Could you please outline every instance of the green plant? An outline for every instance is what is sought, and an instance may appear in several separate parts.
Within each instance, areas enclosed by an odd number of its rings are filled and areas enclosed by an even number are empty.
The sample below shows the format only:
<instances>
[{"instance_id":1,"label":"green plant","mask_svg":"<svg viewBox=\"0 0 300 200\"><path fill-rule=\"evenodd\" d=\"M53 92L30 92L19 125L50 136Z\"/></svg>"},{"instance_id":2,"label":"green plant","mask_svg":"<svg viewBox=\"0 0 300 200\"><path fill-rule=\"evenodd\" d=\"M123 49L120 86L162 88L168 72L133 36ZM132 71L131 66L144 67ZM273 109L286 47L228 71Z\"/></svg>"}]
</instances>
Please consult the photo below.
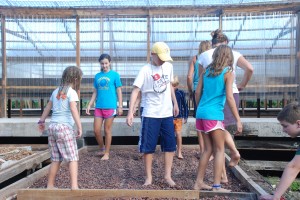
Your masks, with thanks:
<instances>
[{"instance_id":1,"label":"green plant","mask_svg":"<svg viewBox=\"0 0 300 200\"><path fill-rule=\"evenodd\" d=\"M300 182L299 181L295 181L291 184L290 189L292 191L300 191Z\"/></svg>"}]
</instances>

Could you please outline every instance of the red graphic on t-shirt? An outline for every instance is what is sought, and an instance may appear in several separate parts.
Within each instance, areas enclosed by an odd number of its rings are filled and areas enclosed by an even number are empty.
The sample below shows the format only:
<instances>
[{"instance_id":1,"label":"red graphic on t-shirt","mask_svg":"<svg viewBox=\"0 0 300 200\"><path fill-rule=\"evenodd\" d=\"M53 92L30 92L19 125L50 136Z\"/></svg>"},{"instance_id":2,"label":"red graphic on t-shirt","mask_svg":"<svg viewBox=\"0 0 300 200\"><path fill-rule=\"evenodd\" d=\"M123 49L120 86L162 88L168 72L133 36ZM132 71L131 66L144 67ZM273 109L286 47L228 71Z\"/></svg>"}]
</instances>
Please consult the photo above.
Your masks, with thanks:
<instances>
[{"instance_id":1,"label":"red graphic on t-shirt","mask_svg":"<svg viewBox=\"0 0 300 200\"><path fill-rule=\"evenodd\" d=\"M160 75L158 74L154 74L156 75L152 75L152 76L155 82L156 81L160 79Z\"/></svg>"}]
</instances>

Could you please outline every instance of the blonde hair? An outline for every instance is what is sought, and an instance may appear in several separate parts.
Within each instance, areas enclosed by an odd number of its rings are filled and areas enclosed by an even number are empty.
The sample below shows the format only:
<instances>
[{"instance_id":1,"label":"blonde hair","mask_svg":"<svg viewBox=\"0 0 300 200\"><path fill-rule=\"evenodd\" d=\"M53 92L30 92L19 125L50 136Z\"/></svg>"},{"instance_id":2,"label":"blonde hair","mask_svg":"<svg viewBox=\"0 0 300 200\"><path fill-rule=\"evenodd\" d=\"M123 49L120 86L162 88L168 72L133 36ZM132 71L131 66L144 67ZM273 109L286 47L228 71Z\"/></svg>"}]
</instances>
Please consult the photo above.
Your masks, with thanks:
<instances>
[{"instance_id":1,"label":"blonde hair","mask_svg":"<svg viewBox=\"0 0 300 200\"><path fill-rule=\"evenodd\" d=\"M173 87L177 87L179 85L179 81L178 76L174 76L172 83L171 83Z\"/></svg>"},{"instance_id":2,"label":"blonde hair","mask_svg":"<svg viewBox=\"0 0 300 200\"><path fill-rule=\"evenodd\" d=\"M208 65L207 70L209 70L209 72L208 76L216 76L220 74L223 70L225 67L229 66L229 71L232 71L233 67L232 68L233 62L233 55L232 51L230 47L226 45L219 45L215 50L212 56L213 60L211 64Z\"/></svg>"},{"instance_id":3,"label":"blonde hair","mask_svg":"<svg viewBox=\"0 0 300 200\"><path fill-rule=\"evenodd\" d=\"M199 55L204 52L210 49L211 49L211 42L207 40L203 41L201 41L199 45L199 49L198 54Z\"/></svg>"}]
</instances>

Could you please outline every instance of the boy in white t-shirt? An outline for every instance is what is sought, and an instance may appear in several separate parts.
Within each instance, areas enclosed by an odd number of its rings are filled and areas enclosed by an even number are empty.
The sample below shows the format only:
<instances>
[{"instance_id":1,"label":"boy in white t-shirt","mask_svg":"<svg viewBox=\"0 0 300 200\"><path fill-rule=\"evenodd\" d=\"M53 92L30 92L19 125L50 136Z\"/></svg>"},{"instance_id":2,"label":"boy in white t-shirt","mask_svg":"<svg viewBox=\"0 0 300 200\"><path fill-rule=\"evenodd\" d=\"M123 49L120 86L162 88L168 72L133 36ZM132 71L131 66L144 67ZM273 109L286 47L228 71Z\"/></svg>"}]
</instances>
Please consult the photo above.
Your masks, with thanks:
<instances>
[{"instance_id":1,"label":"boy in white t-shirt","mask_svg":"<svg viewBox=\"0 0 300 200\"><path fill-rule=\"evenodd\" d=\"M151 64L148 64L142 67L133 84L134 87L131 95L129 111L127 116L126 123L131 127L133 123L134 113L134 107L140 91L142 95L144 104L142 115L141 129L139 143L139 151L144 154L144 159L146 178L144 185L152 185L152 164L153 154L155 151L159 136L160 137L161 149L165 157L165 173L164 178L168 185L175 186L175 182L171 179L171 172L174 153L176 150L176 141L174 133L173 116L177 116L179 112L174 90L171 84L173 80L173 65L166 61L172 61L169 47L163 42L157 42L153 44L151 52L152 60ZM173 108L172 100L174 104Z\"/></svg>"}]
</instances>

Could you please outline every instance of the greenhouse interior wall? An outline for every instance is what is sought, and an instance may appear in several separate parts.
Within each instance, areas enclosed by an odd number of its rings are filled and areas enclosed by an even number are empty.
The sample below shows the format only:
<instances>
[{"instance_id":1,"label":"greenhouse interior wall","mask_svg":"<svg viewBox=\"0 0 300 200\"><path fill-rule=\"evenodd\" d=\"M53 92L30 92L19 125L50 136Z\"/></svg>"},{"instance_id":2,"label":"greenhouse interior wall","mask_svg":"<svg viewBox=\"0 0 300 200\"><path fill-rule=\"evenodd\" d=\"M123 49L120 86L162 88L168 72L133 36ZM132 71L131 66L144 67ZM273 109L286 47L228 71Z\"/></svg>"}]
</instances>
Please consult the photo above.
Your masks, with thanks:
<instances>
[{"instance_id":1,"label":"greenhouse interior wall","mask_svg":"<svg viewBox=\"0 0 300 200\"><path fill-rule=\"evenodd\" d=\"M299 61L296 56L299 49L299 12L292 9L300 7L300 3L295 2L290 9L280 9L273 11L250 10L246 7L236 8L228 12L219 6L209 8L215 12L207 12L205 8L190 10L182 6L174 12L164 12L167 8L159 10L151 9L140 9L144 12L139 12L133 8L129 9L124 8L115 13L110 14L106 9L94 9L90 12L84 10L79 14L68 15L69 9L62 10L59 15L59 10L49 8L42 15L37 11L8 8L4 7L0 8L1 20L1 66L0 70L2 83L1 98L1 117L7 117L7 104L13 109L40 109L42 102L47 102L53 89L59 85L62 72L67 66L77 66L81 68L84 74L81 86L80 95L83 110L92 96L93 86L93 78L100 70L98 59L101 53L109 53L112 58L112 69L117 71L122 78L123 106L128 106L133 81L140 68L147 63L151 62L150 51L151 45L157 41L164 41L170 46L175 75L179 76L180 88L187 92L186 80L190 60L198 51L199 43L204 40L211 40L211 32L219 28L230 38L229 47L241 53L253 65L254 73L246 88L240 94L240 98L246 107L256 106L257 98L261 100L261 107L281 107L286 103L299 99ZM238 67L236 73L238 83L243 78L243 70Z\"/></svg>"}]
</instances>

